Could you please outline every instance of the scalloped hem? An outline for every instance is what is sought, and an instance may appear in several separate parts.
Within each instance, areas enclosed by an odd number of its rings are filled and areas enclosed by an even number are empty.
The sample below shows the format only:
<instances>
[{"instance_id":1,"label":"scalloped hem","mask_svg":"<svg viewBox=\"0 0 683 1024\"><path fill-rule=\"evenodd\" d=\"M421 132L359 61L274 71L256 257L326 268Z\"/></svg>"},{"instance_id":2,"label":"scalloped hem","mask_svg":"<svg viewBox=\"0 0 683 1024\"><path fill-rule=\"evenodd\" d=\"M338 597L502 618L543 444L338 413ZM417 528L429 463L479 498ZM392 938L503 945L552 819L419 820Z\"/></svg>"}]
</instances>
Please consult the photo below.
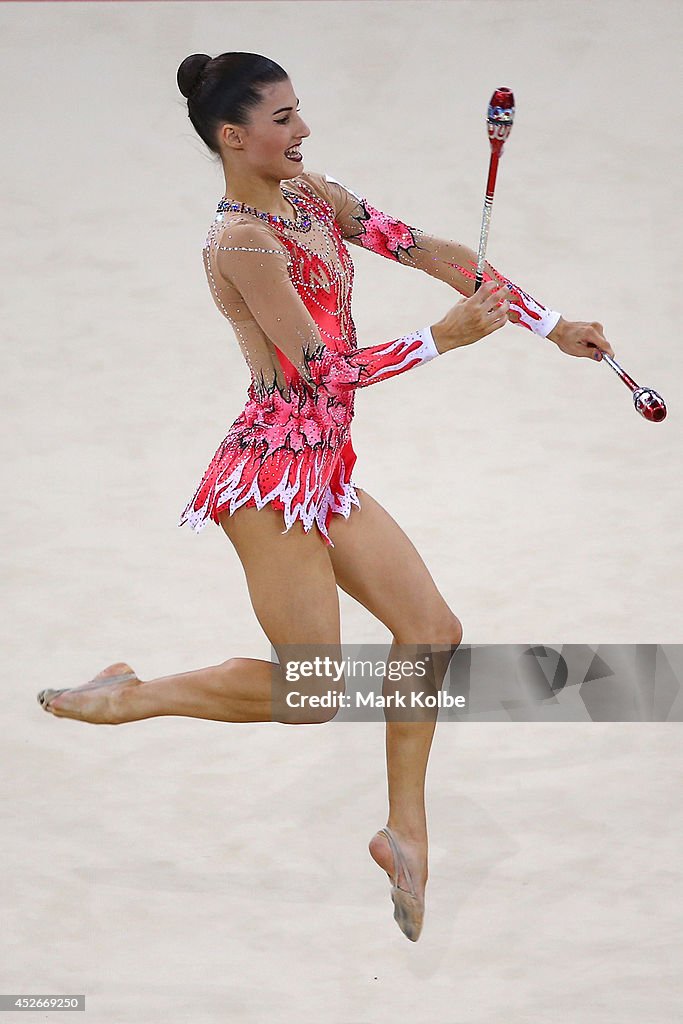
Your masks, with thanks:
<instances>
[{"instance_id":1,"label":"scalloped hem","mask_svg":"<svg viewBox=\"0 0 683 1024\"><path fill-rule=\"evenodd\" d=\"M350 477L356 457L349 439L343 450L349 459L348 463L341 457L318 505L314 504L313 493L308 492L302 502L299 483L300 469L293 484L287 483L287 473L265 496L260 493L257 474L246 488L242 475L249 457L226 470L218 471L201 507L195 508L198 496L210 477L210 466L192 500L186 506L177 524L179 528L187 523L193 532L199 534L210 520L220 526L218 516L226 511L231 515L240 507L254 507L260 509L269 504L283 513L285 528L281 533L285 535L296 521L300 521L306 534L315 525L327 546L335 547L329 535L329 525L334 514L341 514L348 520L353 506L362 507L355 486Z\"/></svg>"}]
</instances>

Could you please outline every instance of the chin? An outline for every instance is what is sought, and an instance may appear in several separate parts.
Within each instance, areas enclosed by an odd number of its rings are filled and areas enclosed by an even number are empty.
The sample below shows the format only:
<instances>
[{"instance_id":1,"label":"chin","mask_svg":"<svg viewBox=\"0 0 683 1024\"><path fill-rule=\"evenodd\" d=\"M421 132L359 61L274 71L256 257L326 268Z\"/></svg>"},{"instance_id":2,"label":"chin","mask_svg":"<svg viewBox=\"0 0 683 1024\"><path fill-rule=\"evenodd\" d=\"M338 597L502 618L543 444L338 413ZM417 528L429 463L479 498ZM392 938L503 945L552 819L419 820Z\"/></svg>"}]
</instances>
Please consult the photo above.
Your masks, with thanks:
<instances>
[{"instance_id":1,"label":"chin","mask_svg":"<svg viewBox=\"0 0 683 1024\"><path fill-rule=\"evenodd\" d=\"M304 166L305 161L303 160L298 164L297 164L293 170L284 176L283 180L287 180L291 178L297 177L302 171Z\"/></svg>"}]
</instances>

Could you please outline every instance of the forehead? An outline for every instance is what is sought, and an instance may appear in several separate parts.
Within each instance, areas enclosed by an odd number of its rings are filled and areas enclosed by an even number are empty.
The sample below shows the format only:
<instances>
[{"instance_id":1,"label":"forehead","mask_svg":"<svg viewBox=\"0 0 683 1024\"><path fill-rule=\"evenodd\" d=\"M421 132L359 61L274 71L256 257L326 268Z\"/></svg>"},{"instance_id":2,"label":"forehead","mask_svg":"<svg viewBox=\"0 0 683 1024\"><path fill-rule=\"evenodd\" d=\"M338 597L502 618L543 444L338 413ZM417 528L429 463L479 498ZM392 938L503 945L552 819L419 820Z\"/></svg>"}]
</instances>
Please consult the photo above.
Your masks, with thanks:
<instances>
[{"instance_id":1,"label":"forehead","mask_svg":"<svg viewBox=\"0 0 683 1024\"><path fill-rule=\"evenodd\" d=\"M258 109L269 115L275 111L278 107L287 106L296 106L296 95L291 80L288 78L284 80L276 83L271 83L261 87L261 102Z\"/></svg>"}]
</instances>

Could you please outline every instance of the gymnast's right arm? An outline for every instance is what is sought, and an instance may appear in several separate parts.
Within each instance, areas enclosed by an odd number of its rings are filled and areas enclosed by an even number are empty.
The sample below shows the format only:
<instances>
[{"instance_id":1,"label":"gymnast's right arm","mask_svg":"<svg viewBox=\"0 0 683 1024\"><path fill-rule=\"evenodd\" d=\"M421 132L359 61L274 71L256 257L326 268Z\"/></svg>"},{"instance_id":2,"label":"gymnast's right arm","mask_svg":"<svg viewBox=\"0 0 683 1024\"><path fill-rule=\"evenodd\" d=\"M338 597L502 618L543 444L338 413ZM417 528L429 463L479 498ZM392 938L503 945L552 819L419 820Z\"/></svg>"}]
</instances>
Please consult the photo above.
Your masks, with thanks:
<instances>
[{"instance_id":1,"label":"gymnast's right arm","mask_svg":"<svg viewBox=\"0 0 683 1024\"><path fill-rule=\"evenodd\" d=\"M394 341L341 353L328 349L322 339L316 323L293 285L288 272L288 252L264 225L239 222L225 228L218 247L217 264L220 274L237 288L252 315L268 338L284 355L309 385L329 382L343 389L364 387L404 372L452 349L470 344L505 325L509 308L506 289L498 286L497 282L488 282L472 296L459 302L437 323Z\"/></svg>"}]
</instances>

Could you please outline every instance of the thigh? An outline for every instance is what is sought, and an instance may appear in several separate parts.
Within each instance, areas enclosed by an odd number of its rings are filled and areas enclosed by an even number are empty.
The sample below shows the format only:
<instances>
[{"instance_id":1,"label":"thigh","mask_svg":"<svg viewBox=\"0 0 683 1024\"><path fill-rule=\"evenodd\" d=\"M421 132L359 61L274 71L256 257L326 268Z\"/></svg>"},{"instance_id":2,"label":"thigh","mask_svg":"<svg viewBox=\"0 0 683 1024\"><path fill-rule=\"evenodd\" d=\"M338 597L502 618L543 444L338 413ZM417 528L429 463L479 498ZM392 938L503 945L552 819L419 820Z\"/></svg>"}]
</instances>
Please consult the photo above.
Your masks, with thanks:
<instances>
[{"instance_id":1,"label":"thigh","mask_svg":"<svg viewBox=\"0 0 683 1024\"><path fill-rule=\"evenodd\" d=\"M338 585L386 625L396 639L407 643L449 641L461 633L460 623L440 592L427 567L412 542L383 506L366 491L358 488L361 507L353 509L348 519L334 516L329 533L334 545L329 555Z\"/></svg>"},{"instance_id":2,"label":"thigh","mask_svg":"<svg viewBox=\"0 0 683 1024\"><path fill-rule=\"evenodd\" d=\"M261 509L241 507L231 516L226 512L218 516L222 527L233 544L242 563L253 609L266 635L275 648L289 644L340 644L339 602L336 580L325 543L314 526L307 534L298 519L285 534L283 513L268 504Z\"/></svg>"}]
</instances>

